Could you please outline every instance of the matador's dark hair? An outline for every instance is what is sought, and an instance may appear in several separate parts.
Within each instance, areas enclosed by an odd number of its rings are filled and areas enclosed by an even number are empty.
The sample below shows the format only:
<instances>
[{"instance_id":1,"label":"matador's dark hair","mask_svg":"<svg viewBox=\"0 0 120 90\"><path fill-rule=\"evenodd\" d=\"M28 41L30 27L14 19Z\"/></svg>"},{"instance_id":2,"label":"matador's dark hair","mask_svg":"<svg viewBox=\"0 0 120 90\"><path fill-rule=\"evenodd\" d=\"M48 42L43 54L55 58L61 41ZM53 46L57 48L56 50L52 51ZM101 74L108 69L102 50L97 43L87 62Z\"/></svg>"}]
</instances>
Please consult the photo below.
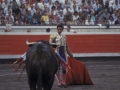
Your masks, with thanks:
<instances>
[{"instance_id":1,"label":"matador's dark hair","mask_svg":"<svg viewBox=\"0 0 120 90\"><path fill-rule=\"evenodd\" d=\"M58 23L57 28L60 27L63 29L64 29L64 28L63 24L59 24Z\"/></svg>"}]
</instances>

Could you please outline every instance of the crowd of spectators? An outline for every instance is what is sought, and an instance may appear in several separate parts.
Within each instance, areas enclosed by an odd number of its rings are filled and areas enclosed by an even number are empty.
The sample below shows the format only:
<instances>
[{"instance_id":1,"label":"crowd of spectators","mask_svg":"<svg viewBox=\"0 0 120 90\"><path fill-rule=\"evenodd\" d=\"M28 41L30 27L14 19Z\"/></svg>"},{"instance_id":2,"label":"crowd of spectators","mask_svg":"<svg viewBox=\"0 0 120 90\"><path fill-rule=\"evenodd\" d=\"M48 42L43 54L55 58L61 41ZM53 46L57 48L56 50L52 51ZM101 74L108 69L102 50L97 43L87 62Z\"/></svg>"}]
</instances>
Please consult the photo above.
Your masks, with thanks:
<instances>
[{"instance_id":1,"label":"crowd of spectators","mask_svg":"<svg viewBox=\"0 0 120 90\"><path fill-rule=\"evenodd\" d=\"M4 25L10 23L13 25L55 25L61 23L65 24L66 25L97 25L99 24L104 25L108 24L113 25L120 25L120 0L0 0L0 25Z\"/></svg>"}]
</instances>

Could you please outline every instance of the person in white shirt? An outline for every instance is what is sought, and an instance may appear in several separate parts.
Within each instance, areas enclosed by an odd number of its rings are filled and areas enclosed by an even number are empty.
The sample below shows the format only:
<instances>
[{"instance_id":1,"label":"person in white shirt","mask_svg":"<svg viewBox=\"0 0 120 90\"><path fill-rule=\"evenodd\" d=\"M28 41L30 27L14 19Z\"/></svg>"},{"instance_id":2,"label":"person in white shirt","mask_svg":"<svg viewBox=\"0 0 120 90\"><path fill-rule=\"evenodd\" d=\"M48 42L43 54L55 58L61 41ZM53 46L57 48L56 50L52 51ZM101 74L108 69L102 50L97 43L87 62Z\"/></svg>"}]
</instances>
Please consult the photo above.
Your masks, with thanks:
<instances>
[{"instance_id":1,"label":"person in white shirt","mask_svg":"<svg viewBox=\"0 0 120 90\"><path fill-rule=\"evenodd\" d=\"M8 3L7 0L6 0L1 4L1 8L5 9L6 8L8 7Z\"/></svg>"},{"instance_id":2,"label":"person in white shirt","mask_svg":"<svg viewBox=\"0 0 120 90\"><path fill-rule=\"evenodd\" d=\"M112 16L110 16L109 19L109 23L110 25L114 25L115 23L115 22Z\"/></svg>"},{"instance_id":3,"label":"person in white shirt","mask_svg":"<svg viewBox=\"0 0 120 90\"><path fill-rule=\"evenodd\" d=\"M86 20L85 25L94 25L94 21L90 19L92 18L89 16L88 16Z\"/></svg>"},{"instance_id":4,"label":"person in white shirt","mask_svg":"<svg viewBox=\"0 0 120 90\"><path fill-rule=\"evenodd\" d=\"M93 3L93 8L96 12L97 10L98 9L100 4L99 5L99 1L95 1L97 2L94 4Z\"/></svg>"},{"instance_id":5,"label":"person in white shirt","mask_svg":"<svg viewBox=\"0 0 120 90\"><path fill-rule=\"evenodd\" d=\"M63 14L66 15L68 13L66 12L71 12L71 10L68 5L65 6L67 7L63 9Z\"/></svg>"},{"instance_id":6,"label":"person in white shirt","mask_svg":"<svg viewBox=\"0 0 120 90\"><path fill-rule=\"evenodd\" d=\"M76 10L73 15L73 21L77 21L79 17L78 12Z\"/></svg>"},{"instance_id":7,"label":"person in white shirt","mask_svg":"<svg viewBox=\"0 0 120 90\"><path fill-rule=\"evenodd\" d=\"M69 4L68 0L64 0L66 1L63 3L62 3L61 7L62 5L62 9L65 9L67 5L68 8L70 8L70 2Z\"/></svg>"},{"instance_id":8,"label":"person in white shirt","mask_svg":"<svg viewBox=\"0 0 120 90\"><path fill-rule=\"evenodd\" d=\"M120 9L120 3L119 5L118 0L116 0L113 6L113 9L116 10Z\"/></svg>"},{"instance_id":9,"label":"person in white shirt","mask_svg":"<svg viewBox=\"0 0 120 90\"><path fill-rule=\"evenodd\" d=\"M71 26L69 25L67 25L67 32L71 32L76 33L76 30L71 29Z\"/></svg>"},{"instance_id":10,"label":"person in white shirt","mask_svg":"<svg viewBox=\"0 0 120 90\"><path fill-rule=\"evenodd\" d=\"M27 9L31 11L31 15L33 15L37 12L36 11L33 5L31 5L30 8Z\"/></svg>"},{"instance_id":11,"label":"person in white shirt","mask_svg":"<svg viewBox=\"0 0 120 90\"><path fill-rule=\"evenodd\" d=\"M112 15L114 21L118 20L118 14L116 10L115 10Z\"/></svg>"},{"instance_id":12,"label":"person in white shirt","mask_svg":"<svg viewBox=\"0 0 120 90\"><path fill-rule=\"evenodd\" d=\"M11 11L12 14L12 10L10 4L8 4L7 8L4 9L4 13L5 15L8 14L8 11Z\"/></svg>"}]
</instances>

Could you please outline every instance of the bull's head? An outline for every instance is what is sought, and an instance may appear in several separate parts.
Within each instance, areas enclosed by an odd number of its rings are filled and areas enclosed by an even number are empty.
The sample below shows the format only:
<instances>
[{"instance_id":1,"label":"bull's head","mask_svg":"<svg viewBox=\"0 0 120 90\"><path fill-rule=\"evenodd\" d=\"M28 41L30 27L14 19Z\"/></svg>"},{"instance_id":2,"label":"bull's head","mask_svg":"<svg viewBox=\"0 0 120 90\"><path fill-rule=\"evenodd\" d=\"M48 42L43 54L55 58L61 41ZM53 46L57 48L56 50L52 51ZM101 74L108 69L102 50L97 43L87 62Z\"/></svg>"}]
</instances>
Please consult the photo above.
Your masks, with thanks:
<instances>
[{"instance_id":1,"label":"bull's head","mask_svg":"<svg viewBox=\"0 0 120 90\"><path fill-rule=\"evenodd\" d=\"M51 52L50 54L51 50L50 44L47 43L43 40L41 40L36 43L37 45L36 53L40 55L45 58L49 58L50 55L51 57Z\"/></svg>"}]
</instances>

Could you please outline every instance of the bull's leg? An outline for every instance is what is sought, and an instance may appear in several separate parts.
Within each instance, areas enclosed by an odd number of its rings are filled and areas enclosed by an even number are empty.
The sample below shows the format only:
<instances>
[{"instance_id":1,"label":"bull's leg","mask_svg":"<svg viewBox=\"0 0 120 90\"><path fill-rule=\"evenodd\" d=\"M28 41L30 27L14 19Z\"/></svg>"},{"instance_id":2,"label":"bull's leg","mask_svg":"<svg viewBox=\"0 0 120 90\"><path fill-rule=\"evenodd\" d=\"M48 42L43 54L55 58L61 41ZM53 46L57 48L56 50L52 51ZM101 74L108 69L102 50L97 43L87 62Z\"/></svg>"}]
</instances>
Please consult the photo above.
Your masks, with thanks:
<instances>
[{"instance_id":1,"label":"bull's leg","mask_svg":"<svg viewBox=\"0 0 120 90\"><path fill-rule=\"evenodd\" d=\"M28 79L30 90L36 90L36 84L37 80L33 79L35 78L29 77Z\"/></svg>"},{"instance_id":2,"label":"bull's leg","mask_svg":"<svg viewBox=\"0 0 120 90\"><path fill-rule=\"evenodd\" d=\"M49 80L48 82L44 83L44 90L51 90L52 87L54 82L54 75L52 75Z\"/></svg>"},{"instance_id":3,"label":"bull's leg","mask_svg":"<svg viewBox=\"0 0 120 90\"><path fill-rule=\"evenodd\" d=\"M37 84L37 90L42 90L42 76L43 75L39 74Z\"/></svg>"}]
</instances>

